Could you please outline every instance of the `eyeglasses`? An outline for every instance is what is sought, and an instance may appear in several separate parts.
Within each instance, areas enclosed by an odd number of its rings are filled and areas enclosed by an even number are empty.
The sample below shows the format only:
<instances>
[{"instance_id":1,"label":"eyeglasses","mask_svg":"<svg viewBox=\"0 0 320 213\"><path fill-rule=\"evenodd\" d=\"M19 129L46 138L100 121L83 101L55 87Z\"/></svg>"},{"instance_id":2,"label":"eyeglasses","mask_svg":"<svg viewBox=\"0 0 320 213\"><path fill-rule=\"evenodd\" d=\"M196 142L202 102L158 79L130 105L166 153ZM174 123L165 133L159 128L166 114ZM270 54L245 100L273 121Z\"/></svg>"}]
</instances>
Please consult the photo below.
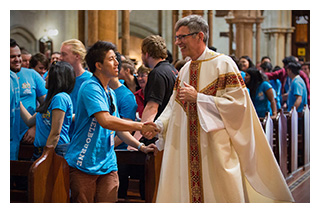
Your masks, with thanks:
<instances>
[{"instance_id":1,"label":"eyeglasses","mask_svg":"<svg viewBox=\"0 0 320 213\"><path fill-rule=\"evenodd\" d=\"M137 78L142 77L140 78L146 77L149 75L147 74L139 74L138 73Z\"/></svg>"},{"instance_id":2,"label":"eyeglasses","mask_svg":"<svg viewBox=\"0 0 320 213\"><path fill-rule=\"evenodd\" d=\"M189 36L200 33L198 32L192 32L194 33L190 33L188 34L175 36L175 40L179 39L180 40L184 39L185 37Z\"/></svg>"}]
</instances>

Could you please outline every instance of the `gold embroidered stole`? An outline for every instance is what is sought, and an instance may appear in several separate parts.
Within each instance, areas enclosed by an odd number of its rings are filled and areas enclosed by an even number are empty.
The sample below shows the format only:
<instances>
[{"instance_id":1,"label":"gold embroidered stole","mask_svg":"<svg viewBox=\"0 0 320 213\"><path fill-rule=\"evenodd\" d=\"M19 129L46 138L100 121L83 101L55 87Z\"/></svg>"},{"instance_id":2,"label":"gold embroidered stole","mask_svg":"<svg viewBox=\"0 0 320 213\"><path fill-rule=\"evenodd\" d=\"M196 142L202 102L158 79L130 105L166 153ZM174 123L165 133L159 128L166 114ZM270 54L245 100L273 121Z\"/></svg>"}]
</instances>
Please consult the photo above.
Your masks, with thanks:
<instances>
[{"instance_id":1,"label":"gold embroidered stole","mask_svg":"<svg viewBox=\"0 0 320 213\"><path fill-rule=\"evenodd\" d=\"M202 175L201 156L200 143L199 138L200 140L199 132L200 128L197 111L197 102L193 103L188 103L187 111L188 113L188 140L189 144L188 148L188 152L189 176L190 198L190 202L195 203L200 203L204 202L203 197L203 188ZM194 87L199 92L198 85L198 75L200 74L201 62L195 61L190 64L189 84Z\"/></svg>"}]
</instances>

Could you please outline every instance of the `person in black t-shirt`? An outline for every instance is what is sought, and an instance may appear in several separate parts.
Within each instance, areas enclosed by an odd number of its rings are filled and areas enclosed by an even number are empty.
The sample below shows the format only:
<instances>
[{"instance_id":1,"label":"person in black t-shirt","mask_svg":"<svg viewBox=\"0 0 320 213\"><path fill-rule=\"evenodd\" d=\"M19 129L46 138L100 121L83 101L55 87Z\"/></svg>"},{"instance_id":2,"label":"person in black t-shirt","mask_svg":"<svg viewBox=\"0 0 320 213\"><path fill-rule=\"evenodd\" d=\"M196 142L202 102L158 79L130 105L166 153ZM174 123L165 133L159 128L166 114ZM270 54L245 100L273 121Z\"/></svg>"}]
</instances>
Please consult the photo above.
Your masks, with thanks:
<instances>
[{"instance_id":1,"label":"person in black t-shirt","mask_svg":"<svg viewBox=\"0 0 320 213\"><path fill-rule=\"evenodd\" d=\"M157 35L152 35L145 38L142 43L141 47L142 53L142 60L144 65L152 69L148 76L148 80L147 84L145 88L145 97L144 110L142 114L141 122L155 121L165 108L172 94L173 89L175 82L176 77L175 73L177 72L173 65L166 61L167 55L167 50L166 45L164 40L161 36ZM145 139L141 139L145 142L149 143L154 140L149 141ZM135 136L138 139L140 139L138 132Z\"/></svg>"}]
</instances>

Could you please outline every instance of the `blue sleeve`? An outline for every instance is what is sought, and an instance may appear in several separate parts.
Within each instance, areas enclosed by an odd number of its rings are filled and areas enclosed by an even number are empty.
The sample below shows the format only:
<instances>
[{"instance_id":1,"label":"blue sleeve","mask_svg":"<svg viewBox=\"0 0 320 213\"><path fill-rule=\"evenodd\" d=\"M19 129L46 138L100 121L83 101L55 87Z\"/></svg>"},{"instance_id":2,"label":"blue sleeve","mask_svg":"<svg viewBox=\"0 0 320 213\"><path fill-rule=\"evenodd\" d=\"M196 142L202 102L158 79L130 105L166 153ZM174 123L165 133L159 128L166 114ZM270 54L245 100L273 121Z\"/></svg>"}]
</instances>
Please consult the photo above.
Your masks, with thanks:
<instances>
[{"instance_id":1,"label":"blue sleeve","mask_svg":"<svg viewBox=\"0 0 320 213\"><path fill-rule=\"evenodd\" d=\"M135 120L136 110L137 109L137 105L135 97L133 93L129 94L128 94L125 99L124 98L122 103L120 103L119 109L121 118L127 118L133 120Z\"/></svg>"},{"instance_id":2,"label":"blue sleeve","mask_svg":"<svg viewBox=\"0 0 320 213\"><path fill-rule=\"evenodd\" d=\"M265 93L268 89L272 88L272 86L269 82L265 81L263 82L262 83L262 91Z\"/></svg>"},{"instance_id":3,"label":"blue sleeve","mask_svg":"<svg viewBox=\"0 0 320 213\"><path fill-rule=\"evenodd\" d=\"M47 94L47 89L45 87L45 82L43 78L42 78L40 74L35 71L34 70L33 78L36 85L36 97L40 97Z\"/></svg>"},{"instance_id":4,"label":"blue sleeve","mask_svg":"<svg viewBox=\"0 0 320 213\"><path fill-rule=\"evenodd\" d=\"M297 96L303 96L303 86L297 82L296 82L292 84L292 88L291 88L294 95Z\"/></svg>"},{"instance_id":5,"label":"blue sleeve","mask_svg":"<svg viewBox=\"0 0 320 213\"><path fill-rule=\"evenodd\" d=\"M59 109L65 112L67 112L68 106L69 106L71 101L70 96L69 98L67 94L60 93L56 95L55 95L52 100L51 102L51 106L52 110L55 109Z\"/></svg>"},{"instance_id":6,"label":"blue sleeve","mask_svg":"<svg viewBox=\"0 0 320 213\"><path fill-rule=\"evenodd\" d=\"M91 116L96 113L102 111L108 111L109 113L109 105L106 93L98 84L93 83L89 83L87 84L82 86L78 93L79 97L77 98L81 99L81 104L83 104L89 116ZM80 103L80 101L77 102Z\"/></svg>"}]
</instances>

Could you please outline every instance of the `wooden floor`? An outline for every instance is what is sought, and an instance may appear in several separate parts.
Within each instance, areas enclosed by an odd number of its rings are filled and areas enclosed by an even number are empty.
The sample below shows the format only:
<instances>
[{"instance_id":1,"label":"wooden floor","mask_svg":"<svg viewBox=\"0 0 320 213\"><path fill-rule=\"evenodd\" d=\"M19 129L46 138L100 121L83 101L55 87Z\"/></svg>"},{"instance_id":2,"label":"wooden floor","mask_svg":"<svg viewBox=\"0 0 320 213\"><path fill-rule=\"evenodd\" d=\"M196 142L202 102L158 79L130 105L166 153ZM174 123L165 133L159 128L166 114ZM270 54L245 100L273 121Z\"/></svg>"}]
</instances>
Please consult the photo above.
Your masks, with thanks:
<instances>
[{"instance_id":1,"label":"wooden floor","mask_svg":"<svg viewBox=\"0 0 320 213\"><path fill-rule=\"evenodd\" d=\"M301 175L295 180L290 184L289 183L289 188L294 198L296 203L310 203L310 170L308 170Z\"/></svg>"},{"instance_id":2,"label":"wooden floor","mask_svg":"<svg viewBox=\"0 0 320 213\"><path fill-rule=\"evenodd\" d=\"M299 174L295 179L291 180L289 184L289 188L294 198L296 203L310 203L310 170L306 171L304 171ZM138 180L130 179L129 182L129 187L126 199L120 199L119 198L118 203L143 203L146 201L141 199L139 191L139 182Z\"/></svg>"}]
</instances>

